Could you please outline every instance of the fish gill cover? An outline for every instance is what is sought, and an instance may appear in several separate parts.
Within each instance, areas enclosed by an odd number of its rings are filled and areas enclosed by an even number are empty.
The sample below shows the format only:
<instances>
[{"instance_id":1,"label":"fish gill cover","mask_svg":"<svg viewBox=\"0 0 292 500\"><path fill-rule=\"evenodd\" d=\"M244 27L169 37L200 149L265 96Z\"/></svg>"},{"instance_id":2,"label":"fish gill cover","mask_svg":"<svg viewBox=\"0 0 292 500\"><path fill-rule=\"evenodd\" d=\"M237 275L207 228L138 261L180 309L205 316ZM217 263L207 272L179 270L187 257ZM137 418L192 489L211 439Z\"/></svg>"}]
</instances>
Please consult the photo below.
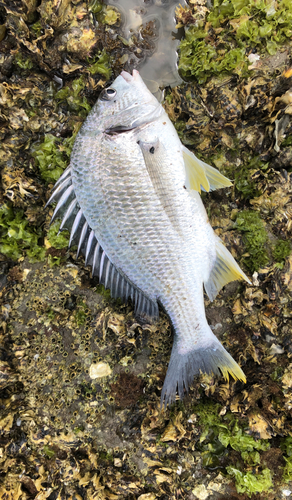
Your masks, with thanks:
<instances>
[{"instance_id":1,"label":"fish gill cover","mask_svg":"<svg viewBox=\"0 0 292 500\"><path fill-rule=\"evenodd\" d=\"M207 307L208 320L233 355L244 363L248 381L245 392L240 392L236 384L205 378L191 390L189 397L164 413L159 412L159 397L171 348L171 334L168 320L163 314L158 325L142 327L134 320L132 308L115 302L93 281L81 258L76 266L74 253L45 244L50 216L42 209L55 179L49 177L68 157L62 147L63 139L72 138L84 120L83 97L92 107L100 90L106 86L106 72L110 69L116 77L124 66L125 55L138 54L146 42L137 39L131 47L119 38L118 24L96 24L92 14L103 5L45 1L40 3L8 3L0 8L1 183L1 205L10 215L1 218L0 232L18 254L1 253L1 440L1 498L12 500L30 498L138 498L142 500L160 498L212 498L215 493L243 500L247 497L279 499L291 492L291 398L292 376L291 310L292 266L290 247L292 223L291 177L292 139L290 118L291 42L289 36L277 43L275 55L266 52L266 38L262 39L260 53L247 38L242 38L248 65L253 67L246 72L210 73L205 84L198 85L195 80L167 93L165 106L186 145L234 181L231 193L205 195L205 202L213 227L248 272L252 263L249 244L258 227L266 231L265 251L269 262L255 271L252 286L242 289L233 284ZM226 14L215 34L205 18L199 22L218 53L217 43L220 32L234 40L234 29ZM177 20L190 27L200 6L197 2ZM31 263L27 250L46 249L45 261ZM284 24L291 4L271 3L277 12L282 9ZM103 56L104 46L109 58L96 73L89 71ZM75 97L73 83L81 78L85 85ZM50 151L45 151L47 133L55 137ZM63 80L63 99L54 97L61 89L54 76ZM257 214L249 227L245 210ZM24 239L7 236L11 226ZM254 13L250 20L257 21L262 14ZM44 160L42 173L37 157ZM235 439L241 449L233 449Z\"/></svg>"}]
</instances>

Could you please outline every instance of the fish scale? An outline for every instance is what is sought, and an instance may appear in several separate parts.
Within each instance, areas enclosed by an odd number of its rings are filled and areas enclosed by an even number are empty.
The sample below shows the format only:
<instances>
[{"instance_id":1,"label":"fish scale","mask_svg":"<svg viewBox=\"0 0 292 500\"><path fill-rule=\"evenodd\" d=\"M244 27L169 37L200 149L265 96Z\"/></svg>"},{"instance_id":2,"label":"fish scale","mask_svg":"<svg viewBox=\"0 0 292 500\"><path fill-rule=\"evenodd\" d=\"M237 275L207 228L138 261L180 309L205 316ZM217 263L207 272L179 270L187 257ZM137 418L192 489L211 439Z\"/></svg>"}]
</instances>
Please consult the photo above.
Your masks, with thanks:
<instances>
[{"instance_id":1,"label":"fish scale","mask_svg":"<svg viewBox=\"0 0 292 500\"><path fill-rule=\"evenodd\" d=\"M206 191L230 185L229 181L216 170L199 160L182 145L173 126L162 107L145 86L136 70L132 76L124 72L114 81L109 92L105 89L78 134L72 151L70 168L56 187L49 201L57 200L54 216L63 215L62 227L71 230L70 242L77 242L79 250L85 254L87 263L93 266L93 274L98 275L101 283L110 289L113 297L120 297L126 301L130 296L135 304L135 313L143 322L158 318L158 303L162 304L172 323L174 331L174 340L170 362L161 395L161 404L167 405L176 399L176 391L182 399L196 375L202 372L220 374L220 369L226 379L230 373L235 379L246 380L243 372L212 332L206 320L203 295L203 284L211 300L225 284L235 279L248 279L211 228L199 194L202 187Z\"/></svg>"},{"instance_id":2,"label":"fish scale","mask_svg":"<svg viewBox=\"0 0 292 500\"><path fill-rule=\"evenodd\" d=\"M92 164L92 170L97 168L97 175L93 175L94 181L88 194L88 181L82 190L79 185L75 187L80 204L91 226L99 236L100 242L107 254L130 279L149 296L159 299L169 314L177 334L186 338L194 328L194 324L204 321L206 323L202 299L202 278L199 273L197 280L188 276L190 268L200 269L200 261L201 249L192 241L179 240L168 220L149 178L145 174L142 155L138 158L128 149L127 154L127 162L120 163L121 149L110 141L104 142L109 148L109 163L105 169L100 168L100 160ZM181 186L181 193L177 193L176 206L181 206L180 218L183 227L186 211L191 212L191 199ZM83 171L82 157L86 155L86 146L78 144L78 155L73 154L71 162L73 166L73 180L75 170ZM99 225L91 214L96 203L99 207L101 203L96 197L100 195L103 203L103 213ZM120 230L126 223L132 228L127 234L126 242L118 238ZM126 193L132 204L121 210L122 200ZM130 242L134 240L137 244L134 249ZM155 231L148 237L154 225ZM181 307L184 298L187 305ZM110 221L105 227L104 220ZM199 223L196 231L200 232ZM198 316L197 311L203 312ZM154 280L160 281L157 285ZM200 302L202 307L198 308Z\"/></svg>"},{"instance_id":3,"label":"fish scale","mask_svg":"<svg viewBox=\"0 0 292 500\"><path fill-rule=\"evenodd\" d=\"M148 233L145 228L152 230L154 223L156 230L164 230L167 219L163 210L158 214L157 209L158 201L155 192L151 192L151 184L146 176L142 180L136 167L137 161L133 160L133 167L130 174L129 162L125 167L114 164L113 154L110 155L111 169L108 167L99 171L97 177L99 181L91 186L91 195L88 195L87 185L81 192L80 187L75 187L79 195L79 201L83 208L85 214L88 218L91 226L98 232L101 243L107 253L117 259L119 254L123 252L120 258L123 268L128 276L139 286L136 276L130 276L130 272L127 267L126 254L131 265L134 259L134 269L144 265L141 256L137 256L137 249L128 245L124 252L118 237L119 233L126 223L132 229L127 232L127 241L141 242L142 251L147 248L147 242L154 246L153 236L157 238L156 246L162 245L161 238L156 233L149 239ZM100 223L101 227L96 226L96 216L92 218L92 208L96 202L97 191L99 197L102 193L103 207L102 219ZM122 208L122 199L126 194L132 202L130 206ZM82 163L73 154L73 161L76 169L82 169ZM84 153L84 148L79 146L79 153L81 157ZM112 221L104 229L104 220ZM153 289L153 280L150 280L149 289ZM119 162L119 153L115 161ZM113 238L111 238L110 229L112 230ZM113 246L109 247L112 239ZM168 233L165 240L169 240ZM145 282L143 282L143 289L145 289ZM119 184L122 178L124 182Z\"/></svg>"}]
</instances>

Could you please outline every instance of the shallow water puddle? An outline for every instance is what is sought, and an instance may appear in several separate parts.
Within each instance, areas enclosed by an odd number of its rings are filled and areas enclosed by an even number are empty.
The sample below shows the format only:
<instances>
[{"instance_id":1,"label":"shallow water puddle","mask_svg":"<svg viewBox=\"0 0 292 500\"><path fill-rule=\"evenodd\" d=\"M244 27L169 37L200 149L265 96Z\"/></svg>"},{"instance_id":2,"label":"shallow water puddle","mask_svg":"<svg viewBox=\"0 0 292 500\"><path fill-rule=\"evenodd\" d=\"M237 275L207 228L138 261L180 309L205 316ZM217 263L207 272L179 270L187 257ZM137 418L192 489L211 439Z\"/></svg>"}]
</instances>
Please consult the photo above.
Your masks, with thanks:
<instances>
[{"instance_id":1,"label":"shallow water puddle","mask_svg":"<svg viewBox=\"0 0 292 500\"><path fill-rule=\"evenodd\" d=\"M133 33L137 33L142 25L154 20L159 34L154 42L156 47L155 52L144 61L138 68L141 75L150 90L155 94L159 88L163 88L169 85L173 87L180 84L182 80L178 73L177 64L177 48L180 40L174 39L174 35L176 31L175 10L178 5L178 0L110 0L106 3L113 5L120 10L122 15L124 36L129 39ZM180 4L186 5L184 0Z\"/></svg>"}]
</instances>

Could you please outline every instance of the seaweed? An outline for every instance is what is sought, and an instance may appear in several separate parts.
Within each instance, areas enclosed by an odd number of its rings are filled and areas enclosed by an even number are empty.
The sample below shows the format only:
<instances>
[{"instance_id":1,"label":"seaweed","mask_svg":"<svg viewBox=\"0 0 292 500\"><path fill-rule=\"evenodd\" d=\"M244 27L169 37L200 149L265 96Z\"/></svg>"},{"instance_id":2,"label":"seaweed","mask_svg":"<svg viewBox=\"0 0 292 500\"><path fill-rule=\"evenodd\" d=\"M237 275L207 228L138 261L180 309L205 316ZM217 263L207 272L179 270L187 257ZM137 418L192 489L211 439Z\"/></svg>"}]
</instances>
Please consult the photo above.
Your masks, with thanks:
<instances>
[{"instance_id":1,"label":"seaweed","mask_svg":"<svg viewBox=\"0 0 292 500\"><path fill-rule=\"evenodd\" d=\"M60 103L66 103L70 111L77 113L81 117L85 118L91 109L91 107L86 98L83 94L86 84L85 76L81 75L80 77L74 80L68 85L59 90L55 95L55 99ZM100 70L104 71L109 69L104 64L100 64Z\"/></svg>"},{"instance_id":2,"label":"seaweed","mask_svg":"<svg viewBox=\"0 0 292 500\"><path fill-rule=\"evenodd\" d=\"M51 458L55 457L56 454L54 450L52 449L47 445L46 444L43 448L43 452L47 457L47 458L51 459Z\"/></svg>"},{"instance_id":3,"label":"seaweed","mask_svg":"<svg viewBox=\"0 0 292 500\"><path fill-rule=\"evenodd\" d=\"M253 272L258 270L269 262L268 254L265 246L268 240L268 236L259 213L251 210L244 210L237 213L235 227L243 233L243 239L248 255L243 257L244 264Z\"/></svg>"},{"instance_id":4,"label":"seaweed","mask_svg":"<svg viewBox=\"0 0 292 500\"><path fill-rule=\"evenodd\" d=\"M55 248L58 249L68 248L69 235L68 231L61 231L59 234L60 221L55 221L50 227L47 233L47 239L50 245Z\"/></svg>"},{"instance_id":5,"label":"seaweed","mask_svg":"<svg viewBox=\"0 0 292 500\"><path fill-rule=\"evenodd\" d=\"M62 153L58 147L60 141L54 135L50 134L45 134L43 142L35 145L32 153L35 159L36 165L39 168L41 176L45 181L50 182L56 182L64 170L67 166L68 162L68 158L64 158L63 151Z\"/></svg>"},{"instance_id":6,"label":"seaweed","mask_svg":"<svg viewBox=\"0 0 292 500\"><path fill-rule=\"evenodd\" d=\"M224 73L231 73L243 76L248 74L248 68L249 62L247 57L252 50L270 54L275 54L278 48L291 38L292 6L290 0L284 0L278 4L261 0L254 1L250 0L245 1L239 0L215 0L213 8L206 18L206 24L195 20L196 24L187 29L185 38L180 45L180 55L179 68L184 78L196 77L200 84L205 82L212 75L224 76Z\"/></svg>"},{"instance_id":7,"label":"seaweed","mask_svg":"<svg viewBox=\"0 0 292 500\"><path fill-rule=\"evenodd\" d=\"M249 161L244 162L243 166L235 170L234 174L234 178L236 189L240 192L243 199L248 200L253 198L262 194L255 179L253 179L253 174L260 170L264 171L268 169L269 163L267 162L263 162L258 155Z\"/></svg>"},{"instance_id":8,"label":"seaweed","mask_svg":"<svg viewBox=\"0 0 292 500\"><path fill-rule=\"evenodd\" d=\"M43 233L40 227L35 228L30 225L28 220L24 216L23 210L19 209L15 209L7 204L5 204L0 207L0 252L15 261L23 255L27 255L30 261L32 262L45 259L45 249L39 244L39 240L43 238Z\"/></svg>"},{"instance_id":9,"label":"seaweed","mask_svg":"<svg viewBox=\"0 0 292 500\"><path fill-rule=\"evenodd\" d=\"M52 134L45 134L43 142L39 143L35 143L32 150L32 154L35 159L36 166L38 167L42 178L48 182L56 182L64 170L68 165L71 152L79 126L77 126L72 136L65 139L58 138Z\"/></svg>"},{"instance_id":10,"label":"seaweed","mask_svg":"<svg viewBox=\"0 0 292 500\"><path fill-rule=\"evenodd\" d=\"M191 26L186 32L185 38L181 43L179 47L180 52L179 69L184 78L196 77L199 84L203 84L210 76L215 75L223 77L224 73L233 72L240 74L247 70L247 62L245 59L245 49L241 47L231 48L228 43L221 43L220 50L211 45L208 39L208 33L204 30L198 30L196 26Z\"/></svg>"},{"instance_id":11,"label":"seaweed","mask_svg":"<svg viewBox=\"0 0 292 500\"><path fill-rule=\"evenodd\" d=\"M283 479L287 482L291 481L292 479L292 436L289 436L284 439L282 439L281 446L281 448L285 454L283 458L284 458L285 462L285 466L283 470Z\"/></svg>"},{"instance_id":12,"label":"seaweed","mask_svg":"<svg viewBox=\"0 0 292 500\"><path fill-rule=\"evenodd\" d=\"M236 488L238 493L246 493L249 498L254 494L258 493L267 492L273 487L273 484L271 472L267 467L260 472L255 473L252 471L243 472L233 466L228 466L227 471L230 476L235 478L235 482Z\"/></svg>"},{"instance_id":13,"label":"seaweed","mask_svg":"<svg viewBox=\"0 0 292 500\"><path fill-rule=\"evenodd\" d=\"M89 67L89 71L91 75L99 74L103 76L108 80L109 80L112 74L112 70L110 66L110 57L106 52L104 49L103 51L96 55L92 58L88 59Z\"/></svg>"},{"instance_id":14,"label":"seaweed","mask_svg":"<svg viewBox=\"0 0 292 500\"><path fill-rule=\"evenodd\" d=\"M29 55L25 59L21 52L18 52L15 56L15 61L17 65L18 66L22 69L25 70L29 70L33 68L33 63Z\"/></svg>"},{"instance_id":15,"label":"seaweed","mask_svg":"<svg viewBox=\"0 0 292 500\"><path fill-rule=\"evenodd\" d=\"M281 240L281 239L277 241L272 250L272 254L275 260L278 264L278 266L276 267L283 268L285 259L290 256L291 250L291 245L290 241L286 240Z\"/></svg>"},{"instance_id":16,"label":"seaweed","mask_svg":"<svg viewBox=\"0 0 292 500\"><path fill-rule=\"evenodd\" d=\"M249 430L244 422L241 423L235 415L229 412L222 416L219 415L220 409L220 405L214 404L209 401L204 404L200 404L193 408L194 413L199 417L198 422L202 429L198 447L202 454L204 466L211 469L218 466L222 466L219 460L223 461L227 451L230 452L230 448L234 450L240 454L243 464L237 459L233 465L226 466L226 471L229 476L234 477L238 493L246 493L250 497L253 493L267 491L272 487L272 473L268 468L264 468L261 472L253 473L249 467L260 466L261 460L261 452L268 450L270 448L270 444L268 440L260 439L254 439L250 434Z\"/></svg>"}]
</instances>

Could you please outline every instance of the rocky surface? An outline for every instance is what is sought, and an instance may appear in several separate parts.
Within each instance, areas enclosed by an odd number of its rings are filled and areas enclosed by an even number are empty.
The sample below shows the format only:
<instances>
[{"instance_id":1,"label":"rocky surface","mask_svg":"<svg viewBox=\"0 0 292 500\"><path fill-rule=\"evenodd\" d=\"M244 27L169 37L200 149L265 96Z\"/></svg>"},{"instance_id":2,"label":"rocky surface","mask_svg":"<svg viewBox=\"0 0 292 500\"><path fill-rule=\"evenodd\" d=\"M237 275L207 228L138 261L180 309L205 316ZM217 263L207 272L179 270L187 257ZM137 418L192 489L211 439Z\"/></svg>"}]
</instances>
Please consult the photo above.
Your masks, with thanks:
<instances>
[{"instance_id":1,"label":"rocky surface","mask_svg":"<svg viewBox=\"0 0 292 500\"><path fill-rule=\"evenodd\" d=\"M231 189L203 195L212 225L252 280L252 285L237 282L227 285L212 304L206 300L208 323L246 373L247 384L203 376L195 381L187 397L166 410L160 411L160 393L170 356L172 341L171 327L164 313L156 325L140 325L134 318L132 306L113 301L85 267L82 256L76 262L74 252L67 251L67 234L57 236L58 222L48 229L52 210L43 209L52 185L67 165L75 135L102 88L129 63L132 52L136 58L149 48L154 27L147 25L126 44L119 29L119 14L101 3L11 1L0 7L0 135L1 139L0 242L1 357L0 366L0 456L1 468L0 497L6 500L29 499L191 499L244 499L254 496L271 500L291 497L292 463L292 440L291 397L292 379L291 294L292 286L291 225L292 203L291 172L291 43L288 35L271 55L263 45L245 36L244 57L237 67L219 74L206 67L207 80L202 77L204 68L181 87L167 91L164 104L184 143L235 181ZM251 17L236 23L232 12L215 28L202 1L177 11L179 23L184 27L194 23L207 34L205 42L223 53L228 33L250 20L264 26L263 18ZM249 57L257 53L261 59Z\"/></svg>"}]
</instances>

